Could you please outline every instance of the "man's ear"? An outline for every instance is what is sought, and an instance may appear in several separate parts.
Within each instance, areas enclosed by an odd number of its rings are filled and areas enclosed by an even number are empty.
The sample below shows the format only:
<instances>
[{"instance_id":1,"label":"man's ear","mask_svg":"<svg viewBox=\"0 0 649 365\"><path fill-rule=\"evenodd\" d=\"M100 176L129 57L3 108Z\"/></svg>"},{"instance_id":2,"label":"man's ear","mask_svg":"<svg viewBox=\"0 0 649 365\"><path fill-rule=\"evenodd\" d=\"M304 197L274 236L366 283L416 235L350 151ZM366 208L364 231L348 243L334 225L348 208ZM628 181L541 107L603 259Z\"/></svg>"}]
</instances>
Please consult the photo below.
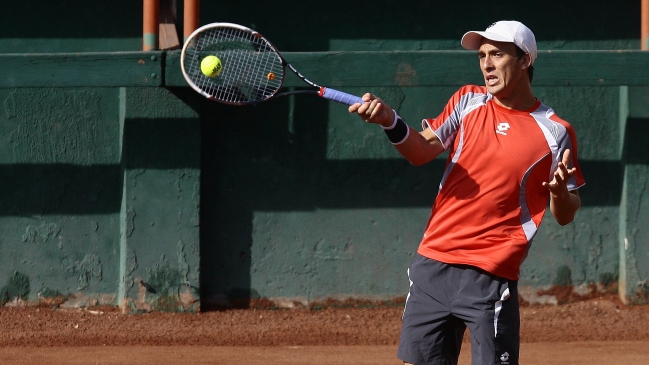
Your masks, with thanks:
<instances>
[{"instance_id":1,"label":"man's ear","mask_svg":"<svg viewBox=\"0 0 649 365\"><path fill-rule=\"evenodd\" d=\"M522 63L521 66L522 69L526 69L530 67L531 65L531 56L529 53L525 53L521 58Z\"/></svg>"}]
</instances>

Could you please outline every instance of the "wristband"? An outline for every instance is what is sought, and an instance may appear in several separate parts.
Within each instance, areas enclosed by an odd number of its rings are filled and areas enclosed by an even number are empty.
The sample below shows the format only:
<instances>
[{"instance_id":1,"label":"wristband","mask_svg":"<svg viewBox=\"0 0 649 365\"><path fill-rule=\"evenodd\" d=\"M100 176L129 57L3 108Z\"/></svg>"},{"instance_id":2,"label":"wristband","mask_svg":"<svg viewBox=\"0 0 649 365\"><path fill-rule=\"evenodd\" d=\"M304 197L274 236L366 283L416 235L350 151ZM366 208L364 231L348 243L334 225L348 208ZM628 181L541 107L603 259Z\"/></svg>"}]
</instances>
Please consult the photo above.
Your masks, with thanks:
<instances>
[{"instance_id":1,"label":"wristband","mask_svg":"<svg viewBox=\"0 0 649 365\"><path fill-rule=\"evenodd\" d=\"M381 126L386 134L389 140L393 145L397 145L403 143L407 138L411 129L408 126L395 111L394 113L394 121L391 126L387 127Z\"/></svg>"},{"instance_id":2,"label":"wristband","mask_svg":"<svg viewBox=\"0 0 649 365\"><path fill-rule=\"evenodd\" d=\"M398 119L400 119L400 118L396 112L396 111L393 110L394 117L393 122L390 126L386 127L382 125L380 126L385 130L393 129L396 125Z\"/></svg>"}]
</instances>

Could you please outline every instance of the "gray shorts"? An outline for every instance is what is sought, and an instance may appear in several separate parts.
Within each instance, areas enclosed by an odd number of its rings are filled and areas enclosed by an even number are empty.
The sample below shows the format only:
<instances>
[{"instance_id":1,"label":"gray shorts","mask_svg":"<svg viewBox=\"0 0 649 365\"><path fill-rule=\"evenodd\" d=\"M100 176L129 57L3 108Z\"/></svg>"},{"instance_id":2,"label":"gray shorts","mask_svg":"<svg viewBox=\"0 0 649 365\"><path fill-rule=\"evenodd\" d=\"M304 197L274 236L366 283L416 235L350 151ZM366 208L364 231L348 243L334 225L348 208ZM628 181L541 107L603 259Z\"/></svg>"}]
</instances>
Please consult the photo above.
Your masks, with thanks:
<instances>
[{"instance_id":1,"label":"gray shorts","mask_svg":"<svg viewBox=\"0 0 649 365\"><path fill-rule=\"evenodd\" d=\"M471 336L472 365L518 365L520 337L520 320L517 282L494 276L473 266L446 264L417 255L408 272L411 284L404 310L401 335L397 356L405 362L420 365L457 365L465 328L469 328Z\"/></svg>"}]
</instances>

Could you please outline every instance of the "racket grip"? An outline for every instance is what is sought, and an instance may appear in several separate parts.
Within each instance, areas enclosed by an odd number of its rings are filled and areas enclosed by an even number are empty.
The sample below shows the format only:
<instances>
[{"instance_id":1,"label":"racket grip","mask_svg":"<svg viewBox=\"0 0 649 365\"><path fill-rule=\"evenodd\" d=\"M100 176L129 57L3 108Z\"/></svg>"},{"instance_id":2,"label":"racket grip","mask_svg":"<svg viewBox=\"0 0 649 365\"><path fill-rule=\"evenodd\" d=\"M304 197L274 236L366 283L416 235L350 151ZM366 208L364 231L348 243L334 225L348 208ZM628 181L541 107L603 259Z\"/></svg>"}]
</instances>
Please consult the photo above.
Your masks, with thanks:
<instances>
[{"instance_id":1,"label":"racket grip","mask_svg":"<svg viewBox=\"0 0 649 365\"><path fill-rule=\"evenodd\" d=\"M360 97L343 92L333 89L321 87L318 95L326 99L338 102L350 106L356 103L364 104L364 101Z\"/></svg>"}]
</instances>

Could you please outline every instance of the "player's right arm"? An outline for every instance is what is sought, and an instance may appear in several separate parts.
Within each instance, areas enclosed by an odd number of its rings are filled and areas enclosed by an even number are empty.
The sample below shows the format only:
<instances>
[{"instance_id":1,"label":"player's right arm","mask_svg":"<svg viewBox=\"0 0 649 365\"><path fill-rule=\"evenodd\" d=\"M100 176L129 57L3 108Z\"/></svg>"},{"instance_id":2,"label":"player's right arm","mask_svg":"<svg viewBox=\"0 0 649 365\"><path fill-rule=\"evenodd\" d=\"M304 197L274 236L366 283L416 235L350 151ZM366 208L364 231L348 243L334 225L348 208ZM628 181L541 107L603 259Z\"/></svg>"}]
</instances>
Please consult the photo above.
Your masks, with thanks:
<instances>
[{"instance_id":1,"label":"player's right arm","mask_svg":"<svg viewBox=\"0 0 649 365\"><path fill-rule=\"evenodd\" d=\"M441 142L431 129L427 128L421 132L417 132L410 126L410 133L404 142L394 146L401 155L402 155L412 164L416 166L420 166L433 160L445 150Z\"/></svg>"},{"instance_id":2,"label":"player's right arm","mask_svg":"<svg viewBox=\"0 0 649 365\"><path fill-rule=\"evenodd\" d=\"M413 165L418 166L431 161L444 151L444 147L438 137L428 128L421 132L417 132L411 127L406 125L408 129L404 138L399 141L392 141L398 152L408 160ZM396 122L394 110L387 105L380 99L371 94L367 93L362 97L364 104L357 103L349 107L349 113L356 113L365 121L369 123L378 124L384 127L394 126Z\"/></svg>"}]
</instances>

